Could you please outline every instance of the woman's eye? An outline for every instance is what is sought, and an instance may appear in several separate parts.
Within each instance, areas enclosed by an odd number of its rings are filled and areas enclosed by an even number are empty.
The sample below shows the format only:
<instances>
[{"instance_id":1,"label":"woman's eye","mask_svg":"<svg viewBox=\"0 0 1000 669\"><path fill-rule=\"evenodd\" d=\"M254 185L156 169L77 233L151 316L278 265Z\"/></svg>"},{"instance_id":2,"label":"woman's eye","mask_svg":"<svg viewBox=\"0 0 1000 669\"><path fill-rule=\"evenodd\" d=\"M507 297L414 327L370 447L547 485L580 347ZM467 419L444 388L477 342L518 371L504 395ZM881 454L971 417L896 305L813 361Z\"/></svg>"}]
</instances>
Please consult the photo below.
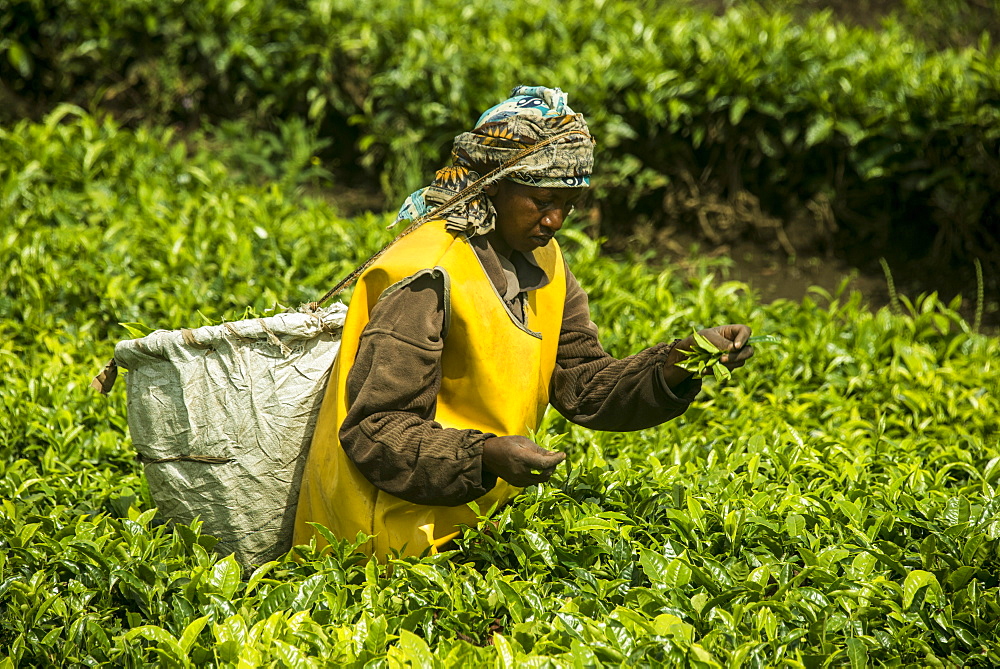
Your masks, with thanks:
<instances>
[{"instance_id":1,"label":"woman's eye","mask_svg":"<svg viewBox=\"0 0 1000 669\"><path fill-rule=\"evenodd\" d=\"M534 200L535 207L541 210L545 210L551 208L552 202L548 201Z\"/></svg>"}]
</instances>

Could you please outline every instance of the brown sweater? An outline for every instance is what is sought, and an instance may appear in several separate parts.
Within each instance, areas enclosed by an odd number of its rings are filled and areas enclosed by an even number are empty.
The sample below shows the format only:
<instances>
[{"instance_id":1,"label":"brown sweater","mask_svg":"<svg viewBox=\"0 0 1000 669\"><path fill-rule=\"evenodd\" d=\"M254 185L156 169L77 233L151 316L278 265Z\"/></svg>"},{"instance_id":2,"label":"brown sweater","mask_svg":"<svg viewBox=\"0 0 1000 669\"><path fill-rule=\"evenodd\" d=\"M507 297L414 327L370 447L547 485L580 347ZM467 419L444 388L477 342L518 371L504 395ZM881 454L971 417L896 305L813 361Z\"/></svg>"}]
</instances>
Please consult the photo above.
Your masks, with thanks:
<instances>
[{"instance_id":1,"label":"brown sweater","mask_svg":"<svg viewBox=\"0 0 1000 669\"><path fill-rule=\"evenodd\" d=\"M349 411L339 433L342 447L361 472L378 488L412 503L457 506L482 496L496 485L496 475L482 469L482 442L493 435L472 429L444 428L433 420L441 381L440 357L446 341L447 311L444 276L435 269L417 273L381 296L361 337L358 352L347 382ZM595 324L590 319L588 297L566 266L567 292L556 363L550 387L550 402L567 420L597 430L626 431L654 426L683 414L700 390L701 382L692 376L672 392L663 380L661 369L673 344L658 344L618 361L602 349ZM498 255L483 236L470 240L492 283L513 314L523 320L524 293L545 286L550 280L531 258L515 251L510 261Z\"/></svg>"}]
</instances>

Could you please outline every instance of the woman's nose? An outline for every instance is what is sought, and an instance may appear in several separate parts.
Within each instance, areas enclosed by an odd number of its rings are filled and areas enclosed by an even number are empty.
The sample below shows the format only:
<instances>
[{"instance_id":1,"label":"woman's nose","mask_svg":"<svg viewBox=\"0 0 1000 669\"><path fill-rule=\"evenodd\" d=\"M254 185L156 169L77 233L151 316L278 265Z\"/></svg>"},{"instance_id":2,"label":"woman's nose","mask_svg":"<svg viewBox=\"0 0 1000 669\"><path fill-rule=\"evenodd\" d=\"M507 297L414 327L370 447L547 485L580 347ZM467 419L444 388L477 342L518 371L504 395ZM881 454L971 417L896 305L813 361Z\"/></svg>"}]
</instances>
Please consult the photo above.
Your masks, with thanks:
<instances>
[{"instance_id":1,"label":"woman's nose","mask_svg":"<svg viewBox=\"0 0 1000 669\"><path fill-rule=\"evenodd\" d=\"M557 207L548 212L543 220L543 224L554 232L559 231L563 225L567 214L566 210L560 207Z\"/></svg>"}]
</instances>

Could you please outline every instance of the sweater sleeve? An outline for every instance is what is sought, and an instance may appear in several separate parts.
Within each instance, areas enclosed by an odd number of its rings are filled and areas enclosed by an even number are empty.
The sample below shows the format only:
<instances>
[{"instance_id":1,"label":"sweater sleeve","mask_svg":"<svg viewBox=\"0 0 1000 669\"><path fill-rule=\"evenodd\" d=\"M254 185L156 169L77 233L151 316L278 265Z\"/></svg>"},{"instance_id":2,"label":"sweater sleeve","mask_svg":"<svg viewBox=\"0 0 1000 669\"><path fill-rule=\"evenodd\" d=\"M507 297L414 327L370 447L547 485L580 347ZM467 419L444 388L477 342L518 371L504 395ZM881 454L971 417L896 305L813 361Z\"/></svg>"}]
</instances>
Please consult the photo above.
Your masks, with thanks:
<instances>
[{"instance_id":1,"label":"sweater sleeve","mask_svg":"<svg viewBox=\"0 0 1000 669\"><path fill-rule=\"evenodd\" d=\"M691 377L672 390L666 385L661 370L674 343L661 343L619 360L605 352L598 338L597 328L591 320L587 296L567 266L567 295L551 392L551 403L567 420L594 429L616 431L638 430L660 424L683 414L700 391L701 381Z\"/></svg>"},{"instance_id":2,"label":"sweater sleeve","mask_svg":"<svg viewBox=\"0 0 1000 669\"><path fill-rule=\"evenodd\" d=\"M350 459L373 485L388 493L417 504L456 506L479 498L496 485L496 477L482 470L482 443L493 435L476 430L444 428L433 420L441 378L441 358L447 323L446 274L440 270L425 270L387 290L372 310L370 321L361 334L357 356L347 379L348 412L339 432L341 444Z\"/></svg>"}]
</instances>

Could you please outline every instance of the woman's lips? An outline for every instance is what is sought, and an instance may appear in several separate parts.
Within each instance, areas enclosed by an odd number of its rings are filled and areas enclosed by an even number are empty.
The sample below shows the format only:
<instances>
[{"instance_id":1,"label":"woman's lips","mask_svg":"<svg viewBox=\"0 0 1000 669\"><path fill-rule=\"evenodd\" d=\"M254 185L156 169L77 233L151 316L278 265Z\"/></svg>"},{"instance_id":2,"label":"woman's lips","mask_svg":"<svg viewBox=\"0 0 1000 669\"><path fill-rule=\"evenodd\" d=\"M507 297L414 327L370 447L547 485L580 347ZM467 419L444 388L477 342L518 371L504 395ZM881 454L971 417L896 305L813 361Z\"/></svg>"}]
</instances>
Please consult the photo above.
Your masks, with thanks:
<instances>
[{"instance_id":1,"label":"woman's lips","mask_svg":"<svg viewBox=\"0 0 1000 669\"><path fill-rule=\"evenodd\" d=\"M546 246L551 239L552 239L552 235L537 235L530 238L540 246Z\"/></svg>"}]
</instances>

